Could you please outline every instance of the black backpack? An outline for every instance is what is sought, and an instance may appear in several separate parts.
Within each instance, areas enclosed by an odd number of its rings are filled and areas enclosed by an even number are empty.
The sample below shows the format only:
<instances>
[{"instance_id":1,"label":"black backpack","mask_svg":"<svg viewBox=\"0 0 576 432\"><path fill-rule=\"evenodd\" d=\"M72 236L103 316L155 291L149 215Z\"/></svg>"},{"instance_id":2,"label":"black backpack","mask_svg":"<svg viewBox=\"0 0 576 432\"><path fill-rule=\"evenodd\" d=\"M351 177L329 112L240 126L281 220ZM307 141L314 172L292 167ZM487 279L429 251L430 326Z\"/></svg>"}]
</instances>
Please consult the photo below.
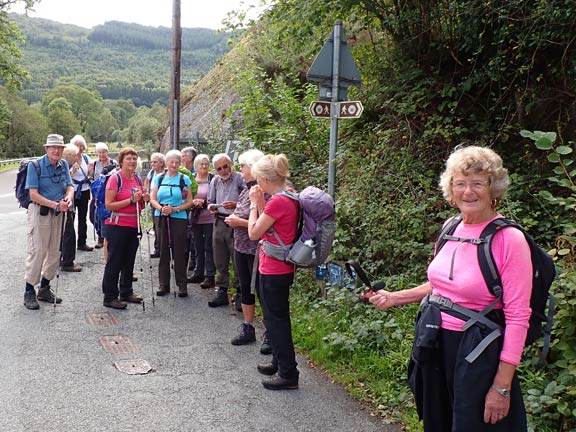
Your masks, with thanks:
<instances>
[{"instance_id":1,"label":"black backpack","mask_svg":"<svg viewBox=\"0 0 576 432\"><path fill-rule=\"evenodd\" d=\"M180 173L179 172L180 178L179 185L167 184L163 184L163 181L165 177L166 173L162 173L159 177L158 182L158 189L161 187L170 187L170 195L172 195L172 188L175 187L179 187L181 191L181 195L183 202L186 201L187 197L187 189L184 177L184 174Z\"/></svg>"},{"instance_id":2,"label":"black backpack","mask_svg":"<svg viewBox=\"0 0 576 432\"><path fill-rule=\"evenodd\" d=\"M29 163L32 163L36 170L37 175L40 179L41 172L38 160L36 159L23 159L20 163L16 179L15 190L15 196L18 201L21 208L28 208L31 201L29 191L26 187L27 172Z\"/></svg>"},{"instance_id":3,"label":"black backpack","mask_svg":"<svg viewBox=\"0 0 576 432\"><path fill-rule=\"evenodd\" d=\"M435 250L436 255L448 241L470 242L478 245L478 259L481 271L490 292L498 298L493 302L494 305L501 301L503 293L500 275L492 254L491 243L494 235L502 229L512 227L521 231L525 237L530 249L533 269L531 298L530 302L531 312L525 346L530 345L544 335L544 343L538 366L542 366L549 349L555 303L554 298L550 291L550 287L556 276L556 270L553 259L547 252L537 245L533 239L520 224L505 218L498 218L489 223L482 232L479 239L466 239L452 236L453 232L462 220L461 215L456 215L446 223L439 234Z\"/></svg>"}]
</instances>

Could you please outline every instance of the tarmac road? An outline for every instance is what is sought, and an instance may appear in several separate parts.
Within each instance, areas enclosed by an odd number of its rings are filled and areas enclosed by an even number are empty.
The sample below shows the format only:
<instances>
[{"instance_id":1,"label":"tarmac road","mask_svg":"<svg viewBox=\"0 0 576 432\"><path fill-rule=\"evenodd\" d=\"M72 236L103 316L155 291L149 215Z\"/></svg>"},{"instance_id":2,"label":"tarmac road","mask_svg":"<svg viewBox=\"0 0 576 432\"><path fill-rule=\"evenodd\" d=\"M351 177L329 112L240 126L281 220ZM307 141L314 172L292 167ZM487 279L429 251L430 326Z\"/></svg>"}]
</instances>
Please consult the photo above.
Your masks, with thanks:
<instances>
[{"instance_id":1,"label":"tarmac road","mask_svg":"<svg viewBox=\"0 0 576 432\"><path fill-rule=\"evenodd\" d=\"M400 431L400 427L386 425L365 411L340 388L314 369L307 366L305 358L299 357L300 389L290 391L271 391L264 389L255 366L270 359L259 354L259 344L237 347L229 343L241 322L241 316L232 307L211 309L206 304L212 292L189 284L189 298L156 298L154 307L151 300L151 289L158 286L155 275L151 283L146 235L142 244L143 265L137 256L136 270L140 279L135 285L135 291L145 295L145 312L140 305L129 305L126 311L113 311L102 306L101 281L104 263L101 251L78 252L76 261L84 267L82 273L61 273L58 282L58 293L65 301L55 309L51 304L41 303L40 311L29 311L23 307L26 212L18 208L13 193L15 171L0 173L0 243L3 251L0 263L0 327L3 336L0 348L0 431L252 431L320 432L327 431ZM118 360L147 361L153 370L146 374L131 375L118 371L114 365ZM125 352L109 353L104 350L100 340L104 336L125 336L120 344L110 344L117 349L125 347Z\"/></svg>"}]
</instances>

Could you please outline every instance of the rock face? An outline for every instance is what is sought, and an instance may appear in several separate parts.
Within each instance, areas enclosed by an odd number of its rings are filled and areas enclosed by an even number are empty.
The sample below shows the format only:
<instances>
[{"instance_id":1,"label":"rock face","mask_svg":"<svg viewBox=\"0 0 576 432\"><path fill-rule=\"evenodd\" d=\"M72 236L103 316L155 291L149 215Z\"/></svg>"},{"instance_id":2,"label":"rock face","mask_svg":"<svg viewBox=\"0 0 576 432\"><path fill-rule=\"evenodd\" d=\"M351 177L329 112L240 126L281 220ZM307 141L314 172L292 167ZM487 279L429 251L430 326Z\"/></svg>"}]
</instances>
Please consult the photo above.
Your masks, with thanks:
<instances>
[{"instance_id":1,"label":"rock face","mask_svg":"<svg viewBox=\"0 0 576 432\"><path fill-rule=\"evenodd\" d=\"M235 54L233 49L207 74L197 82L183 99L187 102L183 106L181 103L180 122L180 147L186 146L189 141L194 147L198 135L202 139L208 141L208 148L223 148L226 142L234 137L234 130L235 116L227 114L230 107L239 101L239 95L234 91L233 86L234 75L226 65L228 59ZM161 151L165 152L171 147L171 133L168 128L164 133L161 145ZM200 150L206 147L200 146Z\"/></svg>"}]
</instances>

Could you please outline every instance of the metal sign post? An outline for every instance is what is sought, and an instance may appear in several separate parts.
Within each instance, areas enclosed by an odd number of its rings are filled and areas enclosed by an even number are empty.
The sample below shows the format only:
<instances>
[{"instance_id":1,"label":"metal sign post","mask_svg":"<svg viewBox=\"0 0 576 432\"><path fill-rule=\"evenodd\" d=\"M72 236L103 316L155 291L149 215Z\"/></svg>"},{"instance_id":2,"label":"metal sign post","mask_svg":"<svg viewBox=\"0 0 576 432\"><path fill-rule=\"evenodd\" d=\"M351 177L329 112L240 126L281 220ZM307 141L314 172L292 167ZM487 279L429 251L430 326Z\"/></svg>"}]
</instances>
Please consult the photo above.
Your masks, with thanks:
<instances>
[{"instance_id":1,"label":"metal sign post","mask_svg":"<svg viewBox=\"0 0 576 432\"><path fill-rule=\"evenodd\" d=\"M359 101L351 102L340 102L347 101L347 93L349 85L359 85L361 81L359 73L342 29L342 23L339 19L335 23L333 32L324 45L307 72L307 80L319 83L319 100L312 103L309 109L312 116L316 118L330 118L330 133L328 171L328 192L333 198L335 193L335 166L338 132L338 118L356 118L361 115L363 108Z\"/></svg>"},{"instance_id":2,"label":"metal sign post","mask_svg":"<svg viewBox=\"0 0 576 432\"><path fill-rule=\"evenodd\" d=\"M334 29L334 44L333 55L332 78L332 101L330 128L329 151L328 180L328 192L333 198L335 195L335 162L337 145L338 127L338 100L339 78L340 56L340 45L342 26L342 22L338 20L335 24Z\"/></svg>"}]
</instances>

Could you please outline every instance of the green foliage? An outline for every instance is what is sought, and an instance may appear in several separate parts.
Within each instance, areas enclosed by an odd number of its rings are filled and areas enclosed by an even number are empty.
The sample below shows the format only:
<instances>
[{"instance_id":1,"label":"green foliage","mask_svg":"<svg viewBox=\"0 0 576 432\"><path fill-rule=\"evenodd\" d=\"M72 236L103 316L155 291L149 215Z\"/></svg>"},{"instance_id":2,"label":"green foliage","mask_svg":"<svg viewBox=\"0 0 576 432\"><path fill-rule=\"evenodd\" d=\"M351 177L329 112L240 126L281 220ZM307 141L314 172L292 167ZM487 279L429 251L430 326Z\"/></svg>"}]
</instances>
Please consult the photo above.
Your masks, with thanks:
<instances>
[{"instance_id":1,"label":"green foliage","mask_svg":"<svg viewBox=\"0 0 576 432\"><path fill-rule=\"evenodd\" d=\"M23 156L36 156L43 153L43 149L42 145L45 141L48 131L48 127L45 119L41 112L35 108L30 106L20 97L16 94L4 88L0 88L0 108L4 107L7 120L5 124L0 130L0 158L17 158Z\"/></svg>"},{"instance_id":2,"label":"green foliage","mask_svg":"<svg viewBox=\"0 0 576 432\"><path fill-rule=\"evenodd\" d=\"M313 290L309 290L313 285L308 273L299 273L291 301L293 334L297 348L306 351L311 362L325 370L334 380L343 385L358 398L368 405L373 413L386 418L390 421L398 421L400 413L398 407L412 407L412 398L406 384L406 380L398 377L406 377L406 361L411 349L415 307L409 307L395 311L377 311L372 307L358 302L358 297L356 293L328 286L326 298L316 298ZM402 420L408 422L409 416Z\"/></svg>"},{"instance_id":3,"label":"green foliage","mask_svg":"<svg viewBox=\"0 0 576 432\"><path fill-rule=\"evenodd\" d=\"M156 28L112 21L95 27L91 30L71 25L66 25L38 18L30 18L10 13L10 18L19 25L27 41L21 48L24 55L21 65L31 72L32 78L26 85L23 95L30 102L40 101L57 84L74 84L99 93L104 99L129 99L137 106L144 105L150 106L159 100L167 104L169 88L170 60L171 29L160 27ZM181 79L183 85L191 84L208 71L226 51L229 34L215 32L208 29L182 29L182 42Z\"/></svg>"}]
</instances>

